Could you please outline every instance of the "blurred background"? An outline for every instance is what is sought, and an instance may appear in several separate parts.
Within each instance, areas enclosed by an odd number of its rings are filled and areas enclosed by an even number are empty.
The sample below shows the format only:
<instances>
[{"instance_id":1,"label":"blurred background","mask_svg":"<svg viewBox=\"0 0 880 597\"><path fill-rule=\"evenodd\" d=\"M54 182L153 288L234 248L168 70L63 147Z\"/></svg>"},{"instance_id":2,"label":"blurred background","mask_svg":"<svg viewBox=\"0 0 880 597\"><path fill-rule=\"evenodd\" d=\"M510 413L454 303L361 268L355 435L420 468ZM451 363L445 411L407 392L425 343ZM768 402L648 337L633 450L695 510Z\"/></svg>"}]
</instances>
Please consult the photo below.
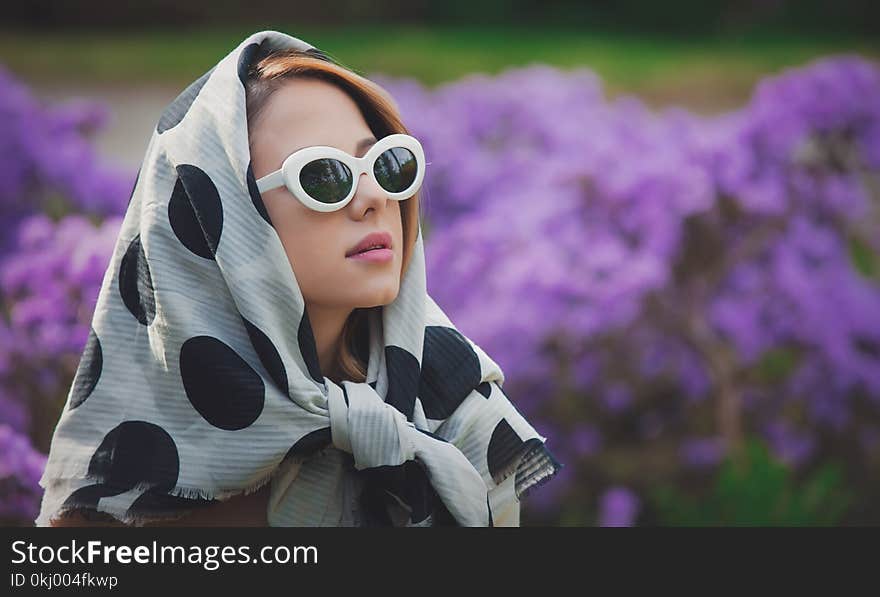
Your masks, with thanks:
<instances>
[{"instance_id":1,"label":"blurred background","mask_svg":"<svg viewBox=\"0 0 880 597\"><path fill-rule=\"evenodd\" d=\"M523 495L523 526L874 525L880 522L880 56L877 3L866 1L708 0L655 3L626 0L337 2L329 5L251 1L51 2L43 0L4 6L0 46L0 525L29 527L38 513L45 454L83 351L99 289L147 143L164 106L252 32L272 28L300 38L390 90L433 163L423 191L429 291L457 325L503 366L508 396L536 427L565 466L555 479Z\"/></svg>"}]
</instances>

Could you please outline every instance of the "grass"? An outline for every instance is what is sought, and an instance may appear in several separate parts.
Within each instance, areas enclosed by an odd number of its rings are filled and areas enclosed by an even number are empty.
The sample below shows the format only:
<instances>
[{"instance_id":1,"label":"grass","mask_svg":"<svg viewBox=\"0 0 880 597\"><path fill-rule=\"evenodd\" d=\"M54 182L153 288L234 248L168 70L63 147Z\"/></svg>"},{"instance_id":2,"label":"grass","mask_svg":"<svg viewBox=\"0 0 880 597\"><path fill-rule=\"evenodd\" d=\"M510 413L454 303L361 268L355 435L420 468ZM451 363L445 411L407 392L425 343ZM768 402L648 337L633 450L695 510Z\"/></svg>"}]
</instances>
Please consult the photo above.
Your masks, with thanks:
<instances>
[{"instance_id":1,"label":"grass","mask_svg":"<svg viewBox=\"0 0 880 597\"><path fill-rule=\"evenodd\" d=\"M566 69L588 65L602 77L609 94L635 93L654 103L680 103L695 108L724 108L742 103L759 77L833 53L857 53L875 60L880 59L880 45L867 39L801 37L785 35L726 38L700 37L678 38L554 28L377 26L349 27L285 26L276 23L269 26L128 32L39 32L5 31L0 38L0 60L21 77L32 82L68 82L119 85L162 83L184 85L208 69L247 35L266 27L288 32L319 47L361 74L381 73L414 77L431 86L457 79L471 72L497 73L505 68L543 62Z\"/></svg>"}]
</instances>

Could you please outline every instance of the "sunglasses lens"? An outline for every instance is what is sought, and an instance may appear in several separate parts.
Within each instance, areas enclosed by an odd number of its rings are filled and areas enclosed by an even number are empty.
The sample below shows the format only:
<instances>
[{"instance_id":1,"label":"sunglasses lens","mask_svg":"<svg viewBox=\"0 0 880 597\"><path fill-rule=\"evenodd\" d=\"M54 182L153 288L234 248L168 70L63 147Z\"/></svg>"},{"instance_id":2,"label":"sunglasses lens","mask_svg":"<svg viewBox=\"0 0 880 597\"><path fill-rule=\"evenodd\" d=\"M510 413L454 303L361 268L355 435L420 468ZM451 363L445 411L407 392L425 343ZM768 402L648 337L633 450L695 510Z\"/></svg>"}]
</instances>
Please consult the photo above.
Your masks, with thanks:
<instances>
[{"instance_id":1,"label":"sunglasses lens","mask_svg":"<svg viewBox=\"0 0 880 597\"><path fill-rule=\"evenodd\" d=\"M386 191L395 193L403 191L410 187L416 178L418 167L415 155L408 149L401 147L393 147L382 153L377 159L374 165L374 173L378 182Z\"/></svg>"},{"instance_id":2,"label":"sunglasses lens","mask_svg":"<svg viewBox=\"0 0 880 597\"><path fill-rule=\"evenodd\" d=\"M330 158L315 159L307 164L300 171L300 183L305 191L313 198L320 202L329 204L338 203L348 195L352 187L353 179L351 170L343 163L338 160Z\"/></svg>"}]
</instances>

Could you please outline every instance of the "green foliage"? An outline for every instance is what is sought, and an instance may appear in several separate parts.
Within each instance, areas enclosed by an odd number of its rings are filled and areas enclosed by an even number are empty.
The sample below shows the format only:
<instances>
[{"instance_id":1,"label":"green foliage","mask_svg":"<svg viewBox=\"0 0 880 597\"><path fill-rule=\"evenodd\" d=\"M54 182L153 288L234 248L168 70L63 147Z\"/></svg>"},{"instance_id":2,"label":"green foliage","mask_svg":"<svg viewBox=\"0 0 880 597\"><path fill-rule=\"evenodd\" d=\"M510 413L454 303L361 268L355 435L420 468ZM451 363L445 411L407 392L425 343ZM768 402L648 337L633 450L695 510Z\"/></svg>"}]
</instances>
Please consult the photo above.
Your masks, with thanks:
<instances>
[{"instance_id":1,"label":"green foliage","mask_svg":"<svg viewBox=\"0 0 880 597\"><path fill-rule=\"evenodd\" d=\"M778 383L786 379L795 369L799 361L799 355L792 349L779 347L767 350L758 361L755 373L757 378L761 381L769 384Z\"/></svg>"},{"instance_id":2,"label":"green foliage","mask_svg":"<svg viewBox=\"0 0 880 597\"><path fill-rule=\"evenodd\" d=\"M880 257L870 246L867 242L856 236L852 236L849 240L849 247L850 257L856 270L862 275L869 278L880 278Z\"/></svg>"},{"instance_id":3,"label":"green foliage","mask_svg":"<svg viewBox=\"0 0 880 597\"><path fill-rule=\"evenodd\" d=\"M852 52L880 58L880 49L875 42L855 37L794 36L720 37L696 30L678 37L616 32L600 28L544 26L433 25L429 27L398 24L317 25L277 22L270 27L306 39L363 74L382 73L390 75L412 76L429 85L452 81L474 72L496 73L507 67L539 62L567 69L586 65L597 72L610 90L641 94L663 91L661 99L687 98L687 93L707 94L707 86L749 93L757 77L831 53ZM256 25L227 25L185 30L152 27L136 31L101 30L36 32L5 28L0 36L0 61L14 71L25 74L33 80L115 83L120 84L166 83L175 87L200 75L244 37L262 28ZM683 87L682 96L669 97L673 90Z\"/></svg>"},{"instance_id":4,"label":"green foliage","mask_svg":"<svg viewBox=\"0 0 880 597\"><path fill-rule=\"evenodd\" d=\"M674 526L830 526L838 522L854 499L853 493L844 486L841 472L838 466L827 462L802 482L796 482L791 468L773 457L764 442L753 437L746 442L740 467L728 456L718 470L713 486L707 495L696 498L687 495L671 485L664 485L648 493L658 512L660 524Z\"/></svg>"}]
</instances>

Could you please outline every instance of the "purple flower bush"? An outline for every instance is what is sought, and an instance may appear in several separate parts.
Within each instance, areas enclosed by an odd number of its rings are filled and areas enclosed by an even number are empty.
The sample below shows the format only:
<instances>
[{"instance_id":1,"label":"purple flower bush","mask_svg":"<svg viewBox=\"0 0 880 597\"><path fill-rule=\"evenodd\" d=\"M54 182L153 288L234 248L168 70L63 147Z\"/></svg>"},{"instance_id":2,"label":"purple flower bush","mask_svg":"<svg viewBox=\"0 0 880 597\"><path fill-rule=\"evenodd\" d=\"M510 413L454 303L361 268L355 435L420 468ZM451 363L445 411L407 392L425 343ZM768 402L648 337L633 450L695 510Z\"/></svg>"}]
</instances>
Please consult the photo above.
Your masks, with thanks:
<instances>
[{"instance_id":1,"label":"purple flower bush","mask_svg":"<svg viewBox=\"0 0 880 597\"><path fill-rule=\"evenodd\" d=\"M856 56L834 56L763 79L743 109L716 116L697 116L679 108L652 111L636 97L607 98L594 72L536 65L508 70L496 76L474 75L430 90L414 80L371 76L393 94L411 130L424 144L429 165L422 194L429 291L464 332L475 339L506 371L505 391L536 424L566 466L556 479L525 499L525 509L549 523L623 526L651 520L651 485L706 477L747 434L760 435L780 462L801 471L825 459L846 460L850 480L861 489L863 517L879 517L873 496L880 435L880 68ZM0 156L0 424L0 518L29 525L36 514L48 442L85 345L94 304L136 175L102 167L88 135L104 123L105 109L93 105L41 106L14 77L0 71L0 110L5 121Z\"/></svg>"},{"instance_id":2,"label":"purple flower bush","mask_svg":"<svg viewBox=\"0 0 880 597\"><path fill-rule=\"evenodd\" d=\"M736 112L703 118L677 108L654 112L634 97L604 98L599 80L588 70L561 71L541 65L509 70L493 78L477 75L430 92L410 81L381 80L398 99L416 135L426 140L430 174L427 192L429 289L462 328L499 360L510 378L507 388L525 412L539 419L563 461L584 465L556 482L571 484L569 495L545 506L584 510L582 503L608 483L644 490L653 480L716 465L748 432L760 434L780 460L797 469L823 455L858 454L850 463L855 478L867 478L880 431L880 290L877 255L880 250L880 68L856 56L835 56L761 80L748 104ZM598 453L582 446L603 445Z\"/></svg>"},{"instance_id":3,"label":"purple flower bush","mask_svg":"<svg viewBox=\"0 0 880 597\"><path fill-rule=\"evenodd\" d=\"M30 524L37 515L42 491L38 483L44 467L51 436L84 347L98 290L110 257L134 177L103 166L89 136L106 123L107 109L98 104L75 101L57 106L47 106L35 99L27 88L4 69L0 67L0 112L3 122L3 134L0 138L0 524Z\"/></svg>"}]
</instances>

